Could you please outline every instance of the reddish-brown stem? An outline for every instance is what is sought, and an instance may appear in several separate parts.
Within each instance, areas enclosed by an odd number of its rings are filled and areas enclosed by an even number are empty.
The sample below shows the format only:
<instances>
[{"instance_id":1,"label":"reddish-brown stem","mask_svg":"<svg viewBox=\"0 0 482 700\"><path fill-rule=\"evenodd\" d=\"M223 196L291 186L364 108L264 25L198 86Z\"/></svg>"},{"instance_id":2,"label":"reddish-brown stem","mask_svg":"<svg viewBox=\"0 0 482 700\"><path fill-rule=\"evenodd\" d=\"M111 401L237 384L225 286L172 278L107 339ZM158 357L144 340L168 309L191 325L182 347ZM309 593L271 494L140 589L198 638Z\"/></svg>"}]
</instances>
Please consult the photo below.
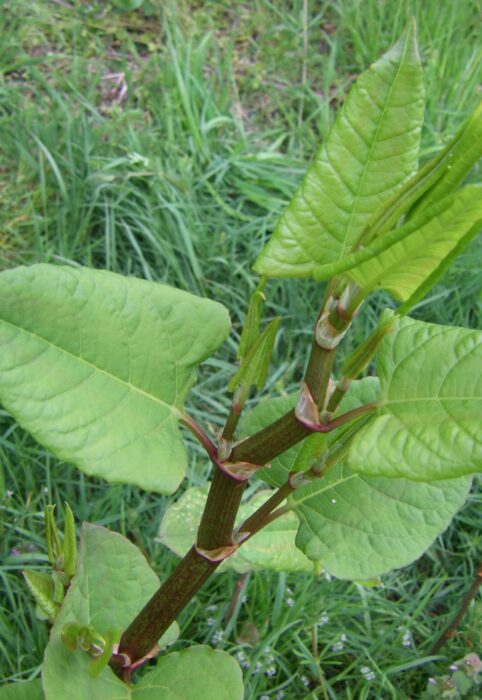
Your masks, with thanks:
<instances>
[{"instance_id":1,"label":"reddish-brown stem","mask_svg":"<svg viewBox=\"0 0 482 700\"><path fill-rule=\"evenodd\" d=\"M232 536L235 519L246 483L221 469L216 447L201 427L186 415L182 420L199 440L208 453L216 467L198 533L197 543L142 610L123 635L119 645L118 656L111 659L111 665L117 673L122 673L115 660L125 654L133 665L147 654L167 628L218 566L233 550ZM311 433L313 429L302 424L292 410L268 427L235 446L229 454L229 463L247 462L254 465L263 465ZM335 348L325 349L314 341L304 381L313 399L321 407L325 403L335 352ZM273 510L286 496L282 487L261 510L265 523L260 520L251 527L251 535L272 519L282 514L284 509ZM349 324L349 320L339 317L334 310L329 319L336 332L344 333ZM357 415L348 414L322 427L326 432ZM229 438L235 419L233 414L233 421L228 430ZM288 492L293 487L287 485Z\"/></svg>"},{"instance_id":2,"label":"reddish-brown stem","mask_svg":"<svg viewBox=\"0 0 482 700\"><path fill-rule=\"evenodd\" d=\"M192 417L184 413L180 420L180 422L188 428L191 433L195 436L206 451L211 460L215 463L217 462L217 447L209 437L202 427L192 419Z\"/></svg>"},{"instance_id":3,"label":"reddish-brown stem","mask_svg":"<svg viewBox=\"0 0 482 700\"><path fill-rule=\"evenodd\" d=\"M227 443L228 443L232 440L236 430L238 424L240 419L242 407L238 406L233 400L222 434L221 439Z\"/></svg>"},{"instance_id":4,"label":"reddish-brown stem","mask_svg":"<svg viewBox=\"0 0 482 700\"><path fill-rule=\"evenodd\" d=\"M232 544L231 538L238 509L247 481L238 481L218 467L216 467L198 532L197 546L207 550L215 549Z\"/></svg>"},{"instance_id":5,"label":"reddish-brown stem","mask_svg":"<svg viewBox=\"0 0 482 700\"><path fill-rule=\"evenodd\" d=\"M248 535L242 540L242 544L246 542L250 539L262 529L278 518L286 514L291 509L288 505L284 505L272 511L272 512L265 516L264 520L260 520L258 524L252 527Z\"/></svg>"},{"instance_id":6,"label":"reddish-brown stem","mask_svg":"<svg viewBox=\"0 0 482 700\"><path fill-rule=\"evenodd\" d=\"M250 572L247 572L240 575L237 581L236 586L225 614L224 619L224 624L229 624L236 612L241 602L241 598L249 580Z\"/></svg>"},{"instance_id":7,"label":"reddish-brown stem","mask_svg":"<svg viewBox=\"0 0 482 700\"><path fill-rule=\"evenodd\" d=\"M471 602L475 597L479 588L482 584L482 565L480 565L472 582L459 607L456 613L448 626L435 642L429 651L429 655L433 655L437 654L444 644L450 639L455 636L457 628L466 612Z\"/></svg>"},{"instance_id":8,"label":"reddish-brown stem","mask_svg":"<svg viewBox=\"0 0 482 700\"><path fill-rule=\"evenodd\" d=\"M196 548L192 547L173 572L166 580L123 634L119 648L119 654L126 654L132 663L144 657L154 647L160 636L176 618L193 596L219 565L221 561L213 562L200 555ZM115 671L120 672L115 666L115 661L110 661Z\"/></svg>"},{"instance_id":9,"label":"reddish-brown stem","mask_svg":"<svg viewBox=\"0 0 482 700\"><path fill-rule=\"evenodd\" d=\"M324 424L316 425L311 427L313 432L324 433L330 432L356 418L362 416L375 410L379 406L378 402L374 402L365 404L343 414Z\"/></svg>"},{"instance_id":10,"label":"reddish-brown stem","mask_svg":"<svg viewBox=\"0 0 482 700\"><path fill-rule=\"evenodd\" d=\"M289 496L293 489L288 481L281 487L259 508L238 527L235 534L235 539L239 538L239 542L242 543L265 526L267 519L275 508L279 505Z\"/></svg>"}]
</instances>

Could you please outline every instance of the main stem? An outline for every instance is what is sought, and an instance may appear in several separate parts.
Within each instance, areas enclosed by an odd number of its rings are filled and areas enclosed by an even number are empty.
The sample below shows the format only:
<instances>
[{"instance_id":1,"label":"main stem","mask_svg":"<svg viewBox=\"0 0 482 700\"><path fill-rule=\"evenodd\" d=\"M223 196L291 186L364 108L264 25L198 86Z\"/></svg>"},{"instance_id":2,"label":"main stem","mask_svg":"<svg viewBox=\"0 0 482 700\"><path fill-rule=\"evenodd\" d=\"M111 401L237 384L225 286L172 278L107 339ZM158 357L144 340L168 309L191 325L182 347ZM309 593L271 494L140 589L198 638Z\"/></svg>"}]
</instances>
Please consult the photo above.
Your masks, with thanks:
<instances>
[{"instance_id":1,"label":"main stem","mask_svg":"<svg viewBox=\"0 0 482 700\"><path fill-rule=\"evenodd\" d=\"M122 636L117 654L112 657L110 664L117 673L121 673L120 663L126 663L131 666L146 656L155 646L158 640L224 559L234 551L232 536L235 521L246 483L225 472L215 459L215 471L201 521L196 543L152 598L147 603ZM311 430L300 422L293 409L269 426L235 446L229 456L229 463L247 462L262 466L310 434ZM324 349L314 340L304 380L315 402L323 407L327 392L336 349ZM333 312L333 320L341 332L348 327L349 321L339 317Z\"/></svg>"}]
</instances>

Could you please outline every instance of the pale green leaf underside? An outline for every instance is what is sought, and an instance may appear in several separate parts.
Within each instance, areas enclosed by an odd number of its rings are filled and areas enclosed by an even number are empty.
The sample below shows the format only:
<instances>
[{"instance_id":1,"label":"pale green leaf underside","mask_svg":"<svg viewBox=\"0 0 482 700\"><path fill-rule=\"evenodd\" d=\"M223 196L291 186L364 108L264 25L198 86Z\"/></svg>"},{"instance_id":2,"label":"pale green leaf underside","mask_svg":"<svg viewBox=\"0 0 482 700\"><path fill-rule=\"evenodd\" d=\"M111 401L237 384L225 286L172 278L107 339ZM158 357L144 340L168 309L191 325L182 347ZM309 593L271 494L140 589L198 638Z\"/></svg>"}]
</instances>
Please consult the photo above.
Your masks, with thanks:
<instances>
[{"instance_id":1,"label":"pale green leaf underside","mask_svg":"<svg viewBox=\"0 0 482 700\"><path fill-rule=\"evenodd\" d=\"M470 485L470 478L464 478L428 484L422 484L404 479L385 479L354 474L345 466L335 466L321 481L315 481L296 492L291 501L300 519L296 543L309 558L320 562L323 569L340 578L367 579L376 577L392 569L408 565L422 554L447 526L454 515L464 502ZM268 423L278 418L294 404L295 398L289 396L264 402L248 415L246 421L251 429L261 429ZM338 412L343 413L359 405L377 400L380 392L378 378L370 377L353 383ZM266 469L264 476L279 485L285 482L291 467L291 460L296 461L306 444L306 439L298 449L292 448L281 455L273 466L273 475ZM325 436L326 446L336 439L337 430ZM310 466L308 456L309 450L305 450L304 470Z\"/></svg>"},{"instance_id":2,"label":"pale green leaf underside","mask_svg":"<svg viewBox=\"0 0 482 700\"><path fill-rule=\"evenodd\" d=\"M93 679L87 671L91 658L82 650L70 651L63 644L60 637L63 625L72 622L93 626L101 636L110 630L123 631L159 587L159 580L140 551L124 537L99 526L84 524L81 534L77 570L61 609L55 621L46 650L42 672L43 684L46 700L58 700L63 697L72 700L126 700L131 697L127 686L114 675L110 668L105 668L98 678ZM179 631L175 622L160 641L174 641Z\"/></svg>"},{"instance_id":3,"label":"pale green leaf underside","mask_svg":"<svg viewBox=\"0 0 482 700\"><path fill-rule=\"evenodd\" d=\"M408 299L440 265L477 221L482 220L482 186L467 186L456 194L448 207L435 217L430 219L417 230L366 261L349 270L346 274L361 287L368 292L375 288L382 288L388 291L397 299L403 301ZM370 246L363 253L369 254Z\"/></svg>"},{"instance_id":4,"label":"pale green leaf underside","mask_svg":"<svg viewBox=\"0 0 482 700\"><path fill-rule=\"evenodd\" d=\"M0 400L24 428L61 459L73 463L87 473L115 482L133 483L147 490L170 494L177 488L185 473L187 457L177 423L187 391L195 380L196 366L218 348L230 331L227 310L219 304L164 285L96 270L35 265L0 273Z\"/></svg>"},{"instance_id":5,"label":"pale green leaf underside","mask_svg":"<svg viewBox=\"0 0 482 700\"><path fill-rule=\"evenodd\" d=\"M427 481L451 478L480 471L482 467L481 419L482 413L482 333L467 329L429 324L406 318L400 320L398 328L383 341L377 356L377 366L382 388L381 406L373 420L362 429L352 444L349 456L349 467L356 472L393 477L402 476L419 481Z\"/></svg>"},{"instance_id":6,"label":"pale green leaf underside","mask_svg":"<svg viewBox=\"0 0 482 700\"><path fill-rule=\"evenodd\" d=\"M416 169L424 103L424 93L414 27L412 22L400 39L387 53L360 76L351 91L334 125L286 211L280 220L269 242L256 261L254 268L258 273L274 277L302 277L311 275L317 278L320 267L337 262L350 250L371 216Z\"/></svg>"},{"instance_id":7,"label":"pale green leaf underside","mask_svg":"<svg viewBox=\"0 0 482 700\"><path fill-rule=\"evenodd\" d=\"M43 700L44 696L40 680L34 680L36 681L22 682L5 685L0 688L0 700Z\"/></svg>"},{"instance_id":8,"label":"pale green leaf underside","mask_svg":"<svg viewBox=\"0 0 482 700\"><path fill-rule=\"evenodd\" d=\"M416 482L400 478L392 479L354 474L345 465L338 465L328 473L324 483L316 482L299 490L292 501L301 520L296 543L309 558L320 561L323 568L336 577L344 579L368 579L377 577L393 569L406 566L421 556L440 533L444 531L467 498L471 481L469 477L426 483Z\"/></svg>"},{"instance_id":9,"label":"pale green leaf underside","mask_svg":"<svg viewBox=\"0 0 482 700\"><path fill-rule=\"evenodd\" d=\"M308 560L295 545L295 537L299 522L297 517L293 512L278 519L253 537L240 548L237 553L228 558L218 570L223 571L230 568L240 573L257 570L300 572L312 572L314 568L313 562ZM176 503L169 507L162 521L159 533L159 540L179 556L184 556L196 539L197 530L206 500L207 489L200 487L188 489ZM267 500L272 491L261 491L241 506L236 524L239 524Z\"/></svg>"}]
</instances>

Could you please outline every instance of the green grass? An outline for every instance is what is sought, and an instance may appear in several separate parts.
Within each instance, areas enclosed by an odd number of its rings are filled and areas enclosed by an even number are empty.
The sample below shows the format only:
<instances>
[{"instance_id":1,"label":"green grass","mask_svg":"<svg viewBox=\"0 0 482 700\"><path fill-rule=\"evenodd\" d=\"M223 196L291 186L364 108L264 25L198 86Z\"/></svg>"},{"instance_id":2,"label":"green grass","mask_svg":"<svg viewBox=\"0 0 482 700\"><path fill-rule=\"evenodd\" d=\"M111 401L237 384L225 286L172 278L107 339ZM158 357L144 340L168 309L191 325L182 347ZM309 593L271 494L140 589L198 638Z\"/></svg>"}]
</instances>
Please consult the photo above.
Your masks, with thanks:
<instances>
[{"instance_id":1,"label":"green grass","mask_svg":"<svg viewBox=\"0 0 482 700\"><path fill-rule=\"evenodd\" d=\"M3 0L0 16L0 168L1 266L42 261L84 264L164 282L222 301L231 311L235 329L223 352L206 363L192 395L192 410L215 432L222 424L230 400L225 391L249 296L257 282L249 268L295 188L354 77L392 43L411 13L417 16L428 97L421 158L425 159L447 141L477 102L482 60L477 2L460 3L336 0L309 3L306 17L302 0L158 3L158 13L120 13L106 3ZM431 643L458 604L473 575L482 546L477 529L482 497L476 489L452 526L417 564L384 578L384 588L364 589L352 583L301 576L252 575L245 589L247 597L222 639L224 611L237 579L223 573L208 584L182 615L179 648L192 642L210 642L246 657L246 698L324 698L318 681L323 673L326 698L418 698L430 675L445 672L449 662L481 647L481 607L473 606L461 625L460 635L444 648L447 659L425 660ZM37 675L48 633L43 623L33 623L33 607L19 573L22 568L46 566L42 514L45 503L71 503L78 521L92 520L124 533L143 548L161 577L175 566L175 558L154 539L167 501L128 487L108 487L55 460L1 412L0 461L8 494L2 498L2 538L0 630L1 678L26 679ZM270 282L266 317L283 316L267 391L288 392L300 379L321 291L311 282ZM475 241L413 314L433 322L475 327L479 322L481 246ZM357 320L351 342L361 339L375 323L380 309L390 301L380 294ZM197 446L193 445L193 457L186 485L202 483L210 470ZM368 682L360 671L368 665L376 678ZM411 647L401 645L405 629L411 630ZM341 650L332 651L343 633L347 638Z\"/></svg>"}]
</instances>

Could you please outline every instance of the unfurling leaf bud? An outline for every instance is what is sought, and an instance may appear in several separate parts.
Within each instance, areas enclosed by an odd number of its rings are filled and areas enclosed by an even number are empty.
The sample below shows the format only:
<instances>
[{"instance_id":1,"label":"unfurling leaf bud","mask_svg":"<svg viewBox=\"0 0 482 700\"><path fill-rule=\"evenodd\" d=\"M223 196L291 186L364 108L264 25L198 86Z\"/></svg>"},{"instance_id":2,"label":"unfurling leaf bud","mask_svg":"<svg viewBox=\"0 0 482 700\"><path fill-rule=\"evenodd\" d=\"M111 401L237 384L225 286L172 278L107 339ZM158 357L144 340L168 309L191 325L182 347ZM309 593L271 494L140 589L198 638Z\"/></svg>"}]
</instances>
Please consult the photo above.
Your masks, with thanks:
<instances>
[{"instance_id":1,"label":"unfurling leaf bud","mask_svg":"<svg viewBox=\"0 0 482 700\"><path fill-rule=\"evenodd\" d=\"M354 379L364 371L375 354L384 337L393 330L395 323L394 312L387 309L384 313L378 326L369 337L346 358L342 372L344 377L348 379Z\"/></svg>"}]
</instances>

